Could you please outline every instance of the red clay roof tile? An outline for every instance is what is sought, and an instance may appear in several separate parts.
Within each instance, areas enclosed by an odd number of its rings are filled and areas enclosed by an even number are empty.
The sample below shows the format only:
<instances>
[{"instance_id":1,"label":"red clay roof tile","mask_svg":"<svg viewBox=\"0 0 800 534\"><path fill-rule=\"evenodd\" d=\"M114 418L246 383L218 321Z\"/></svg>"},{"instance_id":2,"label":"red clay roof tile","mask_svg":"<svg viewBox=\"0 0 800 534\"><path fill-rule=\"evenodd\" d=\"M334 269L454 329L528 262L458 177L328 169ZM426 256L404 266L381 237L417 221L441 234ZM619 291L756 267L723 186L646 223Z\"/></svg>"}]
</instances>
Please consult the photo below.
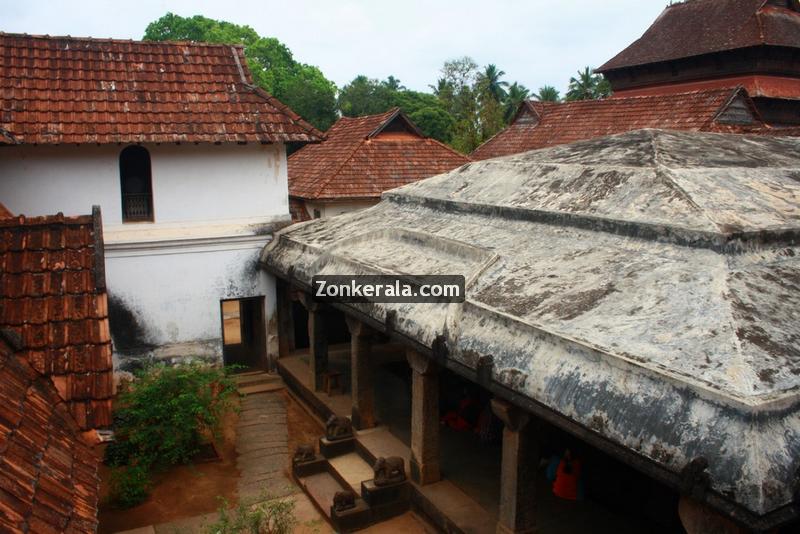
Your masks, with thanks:
<instances>
[{"instance_id":1,"label":"red clay roof tile","mask_svg":"<svg viewBox=\"0 0 800 534\"><path fill-rule=\"evenodd\" d=\"M110 409L112 392L110 379L112 368L107 299L104 281L102 259L98 259L98 247L103 246L98 212L93 216L65 217L61 214L47 217L15 217L0 220L0 326L15 331L23 342L19 355L26 358L34 369L56 380L63 378L70 384L90 384L86 387L67 388L63 391L72 411L74 405L84 406L88 402L103 404L103 408L87 411L83 408L79 422L84 430L111 425Z\"/></svg>"},{"instance_id":2,"label":"red clay roof tile","mask_svg":"<svg viewBox=\"0 0 800 534\"><path fill-rule=\"evenodd\" d=\"M0 144L25 143L49 144L68 143L181 142L314 142L323 135L281 102L254 85L240 46L182 42L150 42L64 37L35 36L0 33L0 134Z\"/></svg>"},{"instance_id":3,"label":"red clay roof tile","mask_svg":"<svg viewBox=\"0 0 800 534\"><path fill-rule=\"evenodd\" d=\"M520 120L521 115L508 127L481 145L470 155L472 159L479 160L519 153L540 148L621 133L637 129L650 128L699 131L751 131L764 126L758 117L755 124L749 127L728 126L716 122L717 115L739 94L750 106L751 102L745 91L738 88L729 88L662 95L611 98L600 100L588 100L557 103L536 103L539 120ZM757 113L751 105L752 113Z\"/></svg>"},{"instance_id":4,"label":"red clay roof tile","mask_svg":"<svg viewBox=\"0 0 800 534\"><path fill-rule=\"evenodd\" d=\"M598 72L695 56L710 53L762 45L770 45L800 48L800 12L784 7L771 6L764 0L689 0L668 6L641 37L601 67Z\"/></svg>"},{"instance_id":5,"label":"red clay roof tile","mask_svg":"<svg viewBox=\"0 0 800 534\"><path fill-rule=\"evenodd\" d=\"M306 146L289 157L288 165L289 179L289 193L291 197L306 199L328 199L379 198L382 192L425 178L451 170L470 161L467 157L432 139L425 138L397 107L382 114L354 118L342 117L326 133L326 140L319 144Z\"/></svg>"},{"instance_id":6,"label":"red clay roof tile","mask_svg":"<svg viewBox=\"0 0 800 534\"><path fill-rule=\"evenodd\" d=\"M18 340L6 331L0 333L0 531L12 533L35 532L60 532L96 533L99 480L97 475L98 461L90 446L83 438L79 427L51 381L34 370L23 356L15 355Z\"/></svg>"}]
</instances>

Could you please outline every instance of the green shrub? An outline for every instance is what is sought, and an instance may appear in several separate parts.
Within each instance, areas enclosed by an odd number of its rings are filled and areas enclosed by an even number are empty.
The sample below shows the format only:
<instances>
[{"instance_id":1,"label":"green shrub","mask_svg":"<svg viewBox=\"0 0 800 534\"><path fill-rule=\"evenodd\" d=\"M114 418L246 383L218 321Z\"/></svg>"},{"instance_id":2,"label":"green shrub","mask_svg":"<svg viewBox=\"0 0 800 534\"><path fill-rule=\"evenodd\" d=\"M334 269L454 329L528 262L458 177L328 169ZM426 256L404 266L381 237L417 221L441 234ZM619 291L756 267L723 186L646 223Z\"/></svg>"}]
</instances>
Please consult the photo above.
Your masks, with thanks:
<instances>
[{"instance_id":1,"label":"green shrub","mask_svg":"<svg viewBox=\"0 0 800 534\"><path fill-rule=\"evenodd\" d=\"M115 440L107 445L104 454L104 464L114 467L118 467L128 465L135 451L133 447L129 441L125 441Z\"/></svg>"},{"instance_id":2,"label":"green shrub","mask_svg":"<svg viewBox=\"0 0 800 534\"><path fill-rule=\"evenodd\" d=\"M294 513L295 504L293 500L285 499L271 499L263 492L260 497L253 502L240 502L236 508L230 509L227 500L220 498L219 517L218 521L206 528L206 534L288 534L293 531L296 520Z\"/></svg>"},{"instance_id":3,"label":"green shrub","mask_svg":"<svg viewBox=\"0 0 800 534\"><path fill-rule=\"evenodd\" d=\"M199 451L203 443L209 438L216 440L220 437L222 415L231 408L236 387L235 381L222 369L201 364L188 364L169 367L161 365L148 368L138 374L136 379L119 397L115 413L115 430L116 442L106 447L105 462L112 466L130 466L119 470L126 472L136 465L134 471L144 470L145 475L151 470L189 462ZM116 474L119 478L129 476Z\"/></svg>"},{"instance_id":4,"label":"green shrub","mask_svg":"<svg viewBox=\"0 0 800 534\"><path fill-rule=\"evenodd\" d=\"M149 493L150 481L148 471L144 466L132 465L112 470L110 485L110 491L112 500L120 506L124 508L133 507L145 501Z\"/></svg>"}]
</instances>

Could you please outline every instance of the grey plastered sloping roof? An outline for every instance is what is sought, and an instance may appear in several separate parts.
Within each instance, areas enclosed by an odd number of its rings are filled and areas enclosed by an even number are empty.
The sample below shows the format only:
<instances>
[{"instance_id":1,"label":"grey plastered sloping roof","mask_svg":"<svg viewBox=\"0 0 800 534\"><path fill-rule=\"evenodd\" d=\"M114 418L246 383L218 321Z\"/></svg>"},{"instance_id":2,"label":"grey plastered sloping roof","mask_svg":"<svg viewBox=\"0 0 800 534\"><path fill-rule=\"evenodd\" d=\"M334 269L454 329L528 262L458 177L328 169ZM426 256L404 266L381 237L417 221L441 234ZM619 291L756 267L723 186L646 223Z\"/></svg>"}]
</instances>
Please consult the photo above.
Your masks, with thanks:
<instances>
[{"instance_id":1,"label":"grey plastered sloping roof","mask_svg":"<svg viewBox=\"0 0 800 534\"><path fill-rule=\"evenodd\" d=\"M261 261L267 268L304 286L317 274L464 274L467 278L467 301L462 304L351 304L353 308L383 324L393 309L392 329L428 348L445 338L448 357L471 369L490 358L492 380L672 473L680 474L693 459L707 459L712 493L758 519L791 504L800 457L800 195L800 139L646 130L639 131L465 165L453 171L384 193L382 202L367 210L296 225L281 232L265 250Z\"/></svg>"}]
</instances>

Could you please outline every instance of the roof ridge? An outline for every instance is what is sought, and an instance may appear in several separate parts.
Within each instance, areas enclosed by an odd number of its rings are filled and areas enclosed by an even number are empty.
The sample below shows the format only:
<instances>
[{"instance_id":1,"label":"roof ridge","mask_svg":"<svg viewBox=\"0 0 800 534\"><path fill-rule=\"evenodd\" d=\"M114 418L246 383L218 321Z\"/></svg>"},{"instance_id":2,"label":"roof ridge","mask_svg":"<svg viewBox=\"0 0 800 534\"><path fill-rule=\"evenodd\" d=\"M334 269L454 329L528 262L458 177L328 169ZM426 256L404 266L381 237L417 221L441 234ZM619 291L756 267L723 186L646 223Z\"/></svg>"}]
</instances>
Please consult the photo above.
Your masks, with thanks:
<instances>
[{"instance_id":1,"label":"roof ridge","mask_svg":"<svg viewBox=\"0 0 800 534\"><path fill-rule=\"evenodd\" d=\"M205 41L179 40L158 40L136 39L130 39L107 37L76 36L68 35L30 34L26 33L4 32L0 31L0 37L24 38L28 38L44 40L68 40L83 41L101 43L116 43L120 44L131 43L139 43L159 45L203 46L214 47L230 47L243 48L246 46L242 43L213 43Z\"/></svg>"},{"instance_id":2,"label":"roof ridge","mask_svg":"<svg viewBox=\"0 0 800 534\"><path fill-rule=\"evenodd\" d=\"M243 85L259 96L266 100L279 111L287 115L310 133L318 137L320 141L324 139L326 134L318 130L290 108L290 107L282 102L262 88L251 83L246 83L242 82ZM241 66L245 71L249 79L252 79L252 74L247 66L246 62Z\"/></svg>"},{"instance_id":3,"label":"roof ridge","mask_svg":"<svg viewBox=\"0 0 800 534\"><path fill-rule=\"evenodd\" d=\"M368 139L360 137L358 141L345 159L344 157L342 162L330 176L329 178L321 182L319 186L316 189L312 198L320 198L321 193L329 183L330 183L336 178L347 163L353 158L355 154L364 144Z\"/></svg>"},{"instance_id":4,"label":"roof ridge","mask_svg":"<svg viewBox=\"0 0 800 534\"><path fill-rule=\"evenodd\" d=\"M465 159L467 161L464 163L469 163L473 161L469 156L458 151L444 143L438 140L431 137L424 137L423 139L438 145L446 149L452 153L456 155Z\"/></svg>"},{"instance_id":5,"label":"roof ridge","mask_svg":"<svg viewBox=\"0 0 800 534\"><path fill-rule=\"evenodd\" d=\"M10 217L0 219L0 227L23 227L46 226L55 224L72 225L85 225L93 222L93 216L90 214L85 214L65 216L62 211L52 215L32 216L27 216L23 214L13 215Z\"/></svg>"},{"instance_id":6,"label":"roof ridge","mask_svg":"<svg viewBox=\"0 0 800 534\"><path fill-rule=\"evenodd\" d=\"M365 136L359 136L358 141L350 152L335 169L326 180L319 182L315 189L312 198L316 199L321 198L322 191L337 177L348 162L351 161L355 154L363 145L377 128ZM378 117L389 114L392 115L396 114L401 108L395 107L383 113L368 115L364 115L357 117L346 117L350 119L360 119L364 120L375 119ZM388 118L381 121L379 127L385 123ZM343 116L340 120L345 119ZM302 150L297 152L298 155ZM336 125L334 124L331 129Z\"/></svg>"},{"instance_id":7,"label":"roof ridge","mask_svg":"<svg viewBox=\"0 0 800 534\"><path fill-rule=\"evenodd\" d=\"M210 142L219 143L250 142L259 143L316 142L325 136L284 103L255 85L241 44L123 40L80 38L59 38L1 33L0 47L7 55L6 68L25 66L27 70L7 70L12 83L7 99L25 104L11 108L9 117L0 124L0 144L49 144L143 142ZM101 111L91 102L114 100ZM130 104L133 113L125 114L123 104ZM174 112L174 102L181 103L179 114ZM52 125L44 129L37 127L45 123ZM42 92L40 87L49 87L49 93ZM29 65L33 54L39 59ZM153 76L159 70L167 76ZM158 94L166 95L166 100L157 98ZM109 100L109 91L117 95Z\"/></svg>"}]
</instances>

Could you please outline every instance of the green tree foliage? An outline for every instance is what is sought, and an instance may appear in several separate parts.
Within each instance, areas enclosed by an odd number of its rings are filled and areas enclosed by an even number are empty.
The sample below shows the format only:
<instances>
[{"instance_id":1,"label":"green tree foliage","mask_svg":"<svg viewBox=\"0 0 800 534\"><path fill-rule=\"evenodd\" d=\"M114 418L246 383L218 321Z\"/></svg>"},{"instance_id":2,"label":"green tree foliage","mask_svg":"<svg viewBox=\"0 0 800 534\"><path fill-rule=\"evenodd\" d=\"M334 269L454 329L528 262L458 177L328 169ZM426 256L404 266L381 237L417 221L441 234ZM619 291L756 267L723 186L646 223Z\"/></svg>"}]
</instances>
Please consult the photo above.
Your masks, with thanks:
<instances>
[{"instance_id":1,"label":"green tree foliage","mask_svg":"<svg viewBox=\"0 0 800 534\"><path fill-rule=\"evenodd\" d=\"M499 69L493 64L488 64L477 77L476 89L479 105L479 117L481 140L485 140L491 137L503 128L505 124L507 93L506 88L510 85L502 79L506 72Z\"/></svg>"},{"instance_id":2,"label":"green tree foliage","mask_svg":"<svg viewBox=\"0 0 800 534\"><path fill-rule=\"evenodd\" d=\"M297 62L288 48L275 38L261 37L250 27L207 18L202 16L183 17L170 13L147 25L144 40L181 40L244 45L245 56L255 83L287 105L318 129L325 130L336 120L336 87L317 67Z\"/></svg>"},{"instance_id":3,"label":"green tree foliage","mask_svg":"<svg viewBox=\"0 0 800 534\"><path fill-rule=\"evenodd\" d=\"M546 102L559 102L561 98L559 91L553 86L549 85L545 85L540 87L538 91L534 93L533 98L539 101Z\"/></svg>"},{"instance_id":4,"label":"green tree foliage","mask_svg":"<svg viewBox=\"0 0 800 534\"><path fill-rule=\"evenodd\" d=\"M482 141L480 124L478 94L478 65L472 58L466 56L446 61L441 70L441 77L438 85L443 89L438 96L444 107L452 116L455 122L451 146L463 153L468 153L475 149Z\"/></svg>"},{"instance_id":5,"label":"green tree foliage","mask_svg":"<svg viewBox=\"0 0 800 534\"><path fill-rule=\"evenodd\" d=\"M498 103L504 100L507 94L505 89L510 85L501 78L507 73L497 68L495 64L490 64L485 67L483 72L479 74L478 79L484 93L492 98Z\"/></svg>"},{"instance_id":6,"label":"green tree foliage","mask_svg":"<svg viewBox=\"0 0 800 534\"><path fill-rule=\"evenodd\" d=\"M105 462L115 468L112 478L112 493L117 503L124 507L137 504L146 498L149 484L148 474L151 470L189 462L193 459L206 439L217 439L220 435L222 415L232 407L231 398L236 391L235 382L219 368L192 364L171 367L154 366L138 374L135 382L120 394L114 416L116 440L105 449Z\"/></svg>"},{"instance_id":7,"label":"green tree foliage","mask_svg":"<svg viewBox=\"0 0 800 534\"><path fill-rule=\"evenodd\" d=\"M528 98L528 89L517 83L510 84L503 79L505 72L492 63L481 69L471 57L463 57L446 61L441 70L441 75L435 86L431 86L434 95L439 99L455 120L455 125L451 146L467 154L502 129L514 115L521 102Z\"/></svg>"},{"instance_id":8,"label":"green tree foliage","mask_svg":"<svg viewBox=\"0 0 800 534\"><path fill-rule=\"evenodd\" d=\"M382 113L394 106L393 96L398 90L393 88L392 84L369 78L363 75L359 75L350 82L342 87L338 99L338 106L343 116L354 117Z\"/></svg>"},{"instance_id":9,"label":"green tree foliage","mask_svg":"<svg viewBox=\"0 0 800 534\"><path fill-rule=\"evenodd\" d=\"M425 135L446 143L451 141L455 121L434 95L406 89L397 78L390 76L383 81L360 75L343 87L339 95L339 109L344 116L353 117L382 113L394 107L399 107L419 128Z\"/></svg>"},{"instance_id":10,"label":"green tree foliage","mask_svg":"<svg viewBox=\"0 0 800 534\"><path fill-rule=\"evenodd\" d=\"M205 534L290 534L298 522L295 516L295 501L291 499L284 499L272 498L266 490L263 490L256 499L242 499L235 508L231 508L226 499L221 498L218 513L218 520L204 529Z\"/></svg>"},{"instance_id":11,"label":"green tree foliage","mask_svg":"<svg viewBox=\"0 0 800 534\"><path fill-rule=\"evenodd\" d=\"M611 95L611 87L608 81L600 74L594 73L593 69L587 66L582 70L578 71L577 77L571 77L569 83L568 91L566 97L568 101L606 98Z\"/></svg>"},{"instance_id":12,"label":"green tree foliage","mask_svg":"<svg viewBox=\"0 0 800 534\"><path fill-rule=\"evenodd\" d=\"M505 102L505 109L504 116L506 123L510 122L516 113L521 103L525 101L530 97L528 89L524 86L515 82L509 86Z\"/></svg>"}]
</instances>

